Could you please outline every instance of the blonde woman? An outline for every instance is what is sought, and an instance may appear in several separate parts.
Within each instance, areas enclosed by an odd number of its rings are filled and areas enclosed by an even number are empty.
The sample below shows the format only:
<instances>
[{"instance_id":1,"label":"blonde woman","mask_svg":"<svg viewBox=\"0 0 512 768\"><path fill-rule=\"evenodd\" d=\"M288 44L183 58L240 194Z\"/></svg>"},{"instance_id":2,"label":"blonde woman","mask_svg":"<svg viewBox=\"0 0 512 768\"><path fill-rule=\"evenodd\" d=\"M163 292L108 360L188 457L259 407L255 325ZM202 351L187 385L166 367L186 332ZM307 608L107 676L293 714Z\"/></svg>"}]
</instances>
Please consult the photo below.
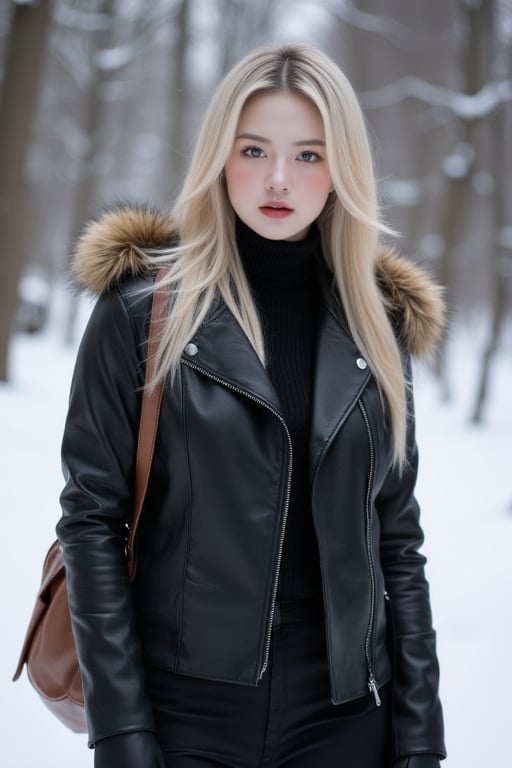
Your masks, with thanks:
<instances>
[{"instance_id":1,"label":"blonde woman","mask_svg":"<svg viewBox=\"0 0 512 768\"><path fill-rule=\"evenodd\" d=\"M439 292L426 275L382 245L371 153L362 114L350 84L331 59L311 47L296 45L254 51L228 74L212 98L181 193L169 216L142 207L112 210L86 228L74 256L76 278L99 296L78 355L63 443L66 482L58 531L67 569L70 606L82 672L91 745L97 768L138 768L211 766L297 768L436 768L445 754L435 646L418 508L414 495L417 462L410 382L410 355L429 355L441 331L443 310ZM136 580L129 584L123 547L133 504L134 468L151 294L156 267L169 267L163 285L172 297L158 351L156 378L164 379L164 394L151 477L138 536Z\"/></svg>"}]
</instances>

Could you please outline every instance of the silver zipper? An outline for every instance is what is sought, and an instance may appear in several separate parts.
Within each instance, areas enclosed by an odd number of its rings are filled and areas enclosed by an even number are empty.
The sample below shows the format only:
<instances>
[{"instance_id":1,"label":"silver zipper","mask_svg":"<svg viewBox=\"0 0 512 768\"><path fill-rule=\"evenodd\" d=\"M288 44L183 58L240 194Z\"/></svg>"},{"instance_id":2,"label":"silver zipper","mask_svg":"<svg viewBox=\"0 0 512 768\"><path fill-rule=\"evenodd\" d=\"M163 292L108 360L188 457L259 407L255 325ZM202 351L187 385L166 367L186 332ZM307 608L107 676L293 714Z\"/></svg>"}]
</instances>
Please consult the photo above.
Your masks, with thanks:
<instances>
[{"instance_id":1,"label":"silver zipper","mask_svg":"<svg viewBox=\"0 0 512 768\"><path fill-rule=\"evenodd\" d=\"M287 437L289 449L289 459L286 491L279 540L276 564L271 596L271 606L268 620L262 665L259 676L260 681L268 666L272 632L272 628L278 584L289 504L290 499L293 456L293 447L289 430L282 416L269 404L252 394L222 379L188 360L182 359L182 363L196 370L221 385L248 398L267 409L279 420L285 431Z\"/></svg>"},{"instance_id":2,"label":"silver zipper","mask_svg":"<svg viewBox=\"0 0 512 768\"><path fill-rule=\"evenodd\" d=\"M381 700L378 691L378 686L374 676L370 647L374 624L376 582L373 558L372 533L371 496L375 467L375 454L374 445L371 427L365 406L362 399L358 399L358 405L364 420L368 436L370 455L370 465L368 477L367 490L365 502L366 529L366 541L371 587L370 615L367 633L365 641L365 652L369 676L368 683L368 688L375 698L376 705L381 707Z\"/></svg>"}]
</instances>

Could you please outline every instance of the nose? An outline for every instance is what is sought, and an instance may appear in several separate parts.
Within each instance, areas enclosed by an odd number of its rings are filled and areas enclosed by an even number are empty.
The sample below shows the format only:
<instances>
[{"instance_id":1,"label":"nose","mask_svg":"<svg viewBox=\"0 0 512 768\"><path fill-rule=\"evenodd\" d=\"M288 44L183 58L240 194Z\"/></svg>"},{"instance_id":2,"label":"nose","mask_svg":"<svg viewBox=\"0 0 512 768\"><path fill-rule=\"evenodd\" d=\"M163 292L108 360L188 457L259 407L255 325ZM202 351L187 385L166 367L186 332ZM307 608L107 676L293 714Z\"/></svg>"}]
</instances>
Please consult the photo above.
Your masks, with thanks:
<instances>
[{"instance_id":1,"label":"nose","mask_svg":"<svg viewBox=\"0 0 512 768\"><path fill-rule=\"evenodd\" d=\"M274 191L285 192L289 191L290 186L290 182L285 166L284 162L278 162L280 161L274 163L268 176L266 186L269 191Z\"/></svg>"}]
</instances>

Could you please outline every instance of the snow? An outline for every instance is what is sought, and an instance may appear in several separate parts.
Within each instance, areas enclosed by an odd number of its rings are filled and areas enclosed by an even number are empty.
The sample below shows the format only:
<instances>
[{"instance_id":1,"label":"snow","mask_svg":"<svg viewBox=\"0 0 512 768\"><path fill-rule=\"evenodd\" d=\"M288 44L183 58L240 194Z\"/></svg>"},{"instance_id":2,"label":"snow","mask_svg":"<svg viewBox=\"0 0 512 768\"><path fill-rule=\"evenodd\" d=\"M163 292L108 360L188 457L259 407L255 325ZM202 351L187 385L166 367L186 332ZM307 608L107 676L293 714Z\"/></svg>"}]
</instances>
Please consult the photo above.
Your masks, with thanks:
<instances>
[{"instance_id":1,"label":"snow","mask_svg":"<svg viewBox=\"0 0 512 768\"><path fill-rule=\"evenodd\" d=\"M424 103L434 106L445 107L458 117L464 120L475 120L492 114L503 104L508 103L512 98L512 80L491 81L487 83L475 94L466 94L454 91L448 88L436 85L414 76L404 76L375 90L359 93L358 97L364 110L376 109L394 106L407 98L415 98Z\"/></svg>"},{"instance_id":2,"label":"snow","mask_svg":"<svg viewBox=\"0 0 512 768\"><path fill-rule=\"evenodd\" d=\"M503 356L496 366L485 425L478 427L468 425L469 397L475 390L475 371L468 359L472 341L469 329L465 354L458 354L455 364L461 388L459 403L441 407L431 382L425 375L417 377L418 438L421 454L421 472L418 484L418 496L422 505L426 542L424 550L429 560L428 567L441 668L441 695L445 711L449 758L445 764L451 768L475 768L484 765L506 766L508 749L506 742L510 719L509 693L512 681L506 645L512 626L512 560L509 553L512 536L512 408L510 398L512 379L512 358Z\"/></svg>"},{"instance_id":3,"label":"snow","mask_svg":"<svg viewBox=\"0 0 512 768\"><path fill-rule=\"evenodd\" d=\"M475 158L475 149L470 143L458 143L453 152L446 156L442 162L442 167L443 171L448 178L456 180L462 179L468 175L473 165Z\"/></svg>"},{"instance_id":4,"label":"snow","mask_svg":"<svg viewBox=\"0 0 512 768\"><path fill-rule=\"evenodd\" d=\"M94 61L98 68L106 72L114 71L124 67L132 61L135 55L135 51L133 45L122 45L108 49L104 49L96 54L94 58Z\"/></svg>"},{"instance_id":5,"label":"snow","mask_svg":"<svg viewBox=\"0 0 512 768\"><path fill-rule=\"evenodd\" d=\"M480 768L484 765L505 766L510 716L509 694L512 684L507 645L512 629L512 573L510 547L512 540L512 402L512 356L503 349L495 367L485 424L476 428L469 425L470 399L475 388L476 358L480 337L471 326L459 332L451 346L451 375L454 403L442 405L433 378L426 368L416 370L416 396L421 464L418 495L423 511L428 567L441 667L441 693L445 711L448 751L447 768ZM54 536L54 527L59 515L58 497L62 484L59 462L60 441L75 349L62 347L62 323L56 318L44 335L15 337L12 349L12 384L0 386L0 451L3 481L0 486L0 507L3 511L3 552L0 577L2 604L6 606L0 661L0 716L4 735L0 763L0 768L61 768L93 766L93 753L86 748L86 736L69 733L44 707L24 676L14 685L10 682L31 610L44 555Z\"/></svg>"},{"instance_id":6,"label":"snow","mask_svg":"<svg viewBox=\"0 0 512 768\"><path fill-rule=\"evenodd\" d=\"M376 32L380 35L404 41L411 37L411 30L404 25L389 16L379 15L374 12L370 13L360 10L352 0L338 0L336 4L330 7L327 3L326 10L353 27L369 32Z\"/></svg>"}]
</instances>

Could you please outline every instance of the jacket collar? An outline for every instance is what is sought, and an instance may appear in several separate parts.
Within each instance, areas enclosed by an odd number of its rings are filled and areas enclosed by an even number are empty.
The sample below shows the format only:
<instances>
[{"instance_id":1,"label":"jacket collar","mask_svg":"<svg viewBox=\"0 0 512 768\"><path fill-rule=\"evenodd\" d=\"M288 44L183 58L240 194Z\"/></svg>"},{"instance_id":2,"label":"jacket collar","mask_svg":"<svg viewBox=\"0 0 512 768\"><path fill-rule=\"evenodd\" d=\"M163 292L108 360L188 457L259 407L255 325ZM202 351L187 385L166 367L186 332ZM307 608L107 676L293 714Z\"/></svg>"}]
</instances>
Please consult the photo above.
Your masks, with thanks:
<instances>
[{"instance_id":1,"label":"jacket collar","mask_svg":"<svg viewBox=\"0 0 512 768\"><path fill-rule=\"evenodd\" d=\"M164 249L177 242L178 236L174 223L164 214L145 205L135 206L122 206L105 211L100 218L88 223L77 241L72 261L72 275L75 283L94 293L104 293L113 289L117 283L130 275L139 275L151 269L147 254ZM409 260L399 256L389 246L379 246L375 262L375 275L378 286L403 344L414 357L428 357L434 350L442 332L444 320L444 308L440 289L425 271Z\"/></svg>"},{"instance_id":2,"label":"jacket collar","mask_svg":"<svg viewBox=\"0 0 512 768\"><path fill-rule=\"evenodd\" d=\"M192 366L228 386L262 402L281 415L281 408L278 396L266 371L252 346L236 320L223 302L218 302L215 309L203 324L190 344L186 346L182 358L183 363Z\"/></svg>"},{"instance_id":3,"label":"jacket collar","mask_svg":"<svg viewBox=\"0 0 512 768\"><path fill-rule=\"evenodd\" d=\"M88 223L77 243L73 263L73 274L76 282L96 293L108 292L118 282L130 274L136 275L148 270L147 250L165 248L176 241L177 233L172 221L160 212L143 205L107 210L98 220ZM340 425L369 379L371 374L362 361L358 364L359 352L349 332L341 306L332 287L332 276L323 263L318 265L322 300L319 327L312 422L312 457L318 457L329 438ZM375 266L377 282L404 345L413 356L428 356L433 350L443 328L443 306L439 289L424 271L408 260L397 256L390 248L384 246L378 252ZM281 410L277 394L268 376L242 330L221 301L212 307L207 320L193 342L198 349L195 355L184 353L185 362L263 402L280 414Z\"/></svg>"},{"instance_id":4,"label":"jacket collar","mask_svg":"<svg viewBox=\"0 0 512 768\"><path fill-rule=\"evenodd\" d=\"M329 440L343 422L370 378L370 373L349 333L341 307L332 288L330 273L322 264L318 268L321 299L319 311L313 400L311 418L311 465L313 470ZM264 404L278 414L284 421L278 395L266 371L239 325L225 305L221 303L203 325L185 351L182 357L184 364L194 367L205 375Z\"/></svg>"}]
</instances>

